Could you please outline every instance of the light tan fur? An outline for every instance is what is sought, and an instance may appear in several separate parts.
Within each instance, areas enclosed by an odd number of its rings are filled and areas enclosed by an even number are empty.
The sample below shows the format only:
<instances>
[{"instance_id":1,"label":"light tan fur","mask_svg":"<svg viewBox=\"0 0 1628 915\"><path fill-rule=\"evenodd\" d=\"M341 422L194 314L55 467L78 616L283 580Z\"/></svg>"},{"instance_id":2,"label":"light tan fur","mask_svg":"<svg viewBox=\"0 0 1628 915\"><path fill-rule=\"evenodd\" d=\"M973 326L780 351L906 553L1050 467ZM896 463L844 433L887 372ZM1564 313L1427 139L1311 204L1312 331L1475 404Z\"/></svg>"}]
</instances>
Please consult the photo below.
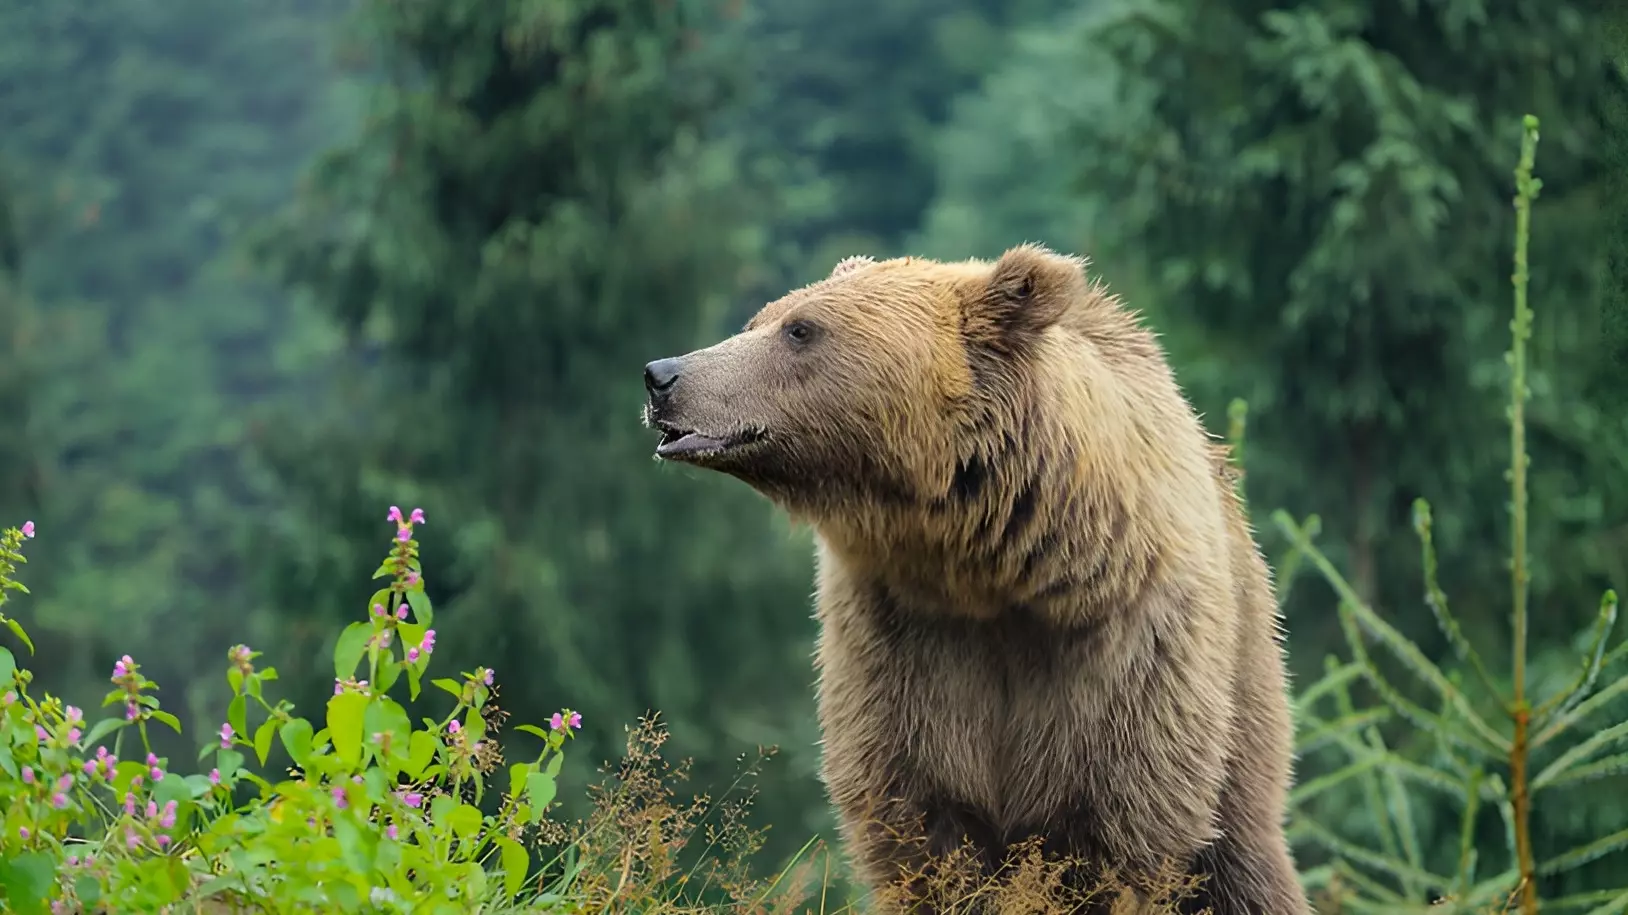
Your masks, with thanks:
<instances>
[{"instance_id":1,"label":"light tan fur","mask_svg":"<svg viewBox=\"0 0 1628 915\"><path fill-rule=\"evenodd\" d=\"M1308 911L1281 828L1291 772L1291 728L1276 608L1268 572L1235 494L1226 461L1183 397L1152 334L1085 272L1085 262L1026 244L991 262L848 258L829 277L766 305L739 335L663 365L677 380L652 396L646 420L676 436L698 429L728 446L670 457L737 476L811 524L817 533L818 707L824 738L823 774L860 875L874 887L966 838L996 867L1009 844L1040 835L1049 851L1148 873L1170 861L1207 879L1200 901L1219 915L1296 915Z\"/></svg>"}]
</instances>

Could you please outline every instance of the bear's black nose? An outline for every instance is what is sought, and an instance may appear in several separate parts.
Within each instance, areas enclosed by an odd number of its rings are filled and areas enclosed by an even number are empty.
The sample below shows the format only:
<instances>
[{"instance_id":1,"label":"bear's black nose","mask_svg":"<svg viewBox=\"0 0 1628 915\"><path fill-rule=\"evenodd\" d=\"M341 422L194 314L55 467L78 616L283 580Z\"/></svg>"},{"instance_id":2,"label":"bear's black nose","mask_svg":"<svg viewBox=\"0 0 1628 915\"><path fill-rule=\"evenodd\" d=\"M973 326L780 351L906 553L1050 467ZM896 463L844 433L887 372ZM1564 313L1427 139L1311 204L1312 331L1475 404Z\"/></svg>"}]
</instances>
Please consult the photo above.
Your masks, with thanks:
<instances>
[{"instance_id":1,"label":"bear's black nose","mask_svg":"<svg viewBox=\"0 0 1628 915\"><path fill-rule=\"evenodd\" d=\"M679 378L680 360L676 358L665 358L648 363L644 370L644 379L647 390L651 396L663 395L669 392Z\"/></svg>"}]
</instances>

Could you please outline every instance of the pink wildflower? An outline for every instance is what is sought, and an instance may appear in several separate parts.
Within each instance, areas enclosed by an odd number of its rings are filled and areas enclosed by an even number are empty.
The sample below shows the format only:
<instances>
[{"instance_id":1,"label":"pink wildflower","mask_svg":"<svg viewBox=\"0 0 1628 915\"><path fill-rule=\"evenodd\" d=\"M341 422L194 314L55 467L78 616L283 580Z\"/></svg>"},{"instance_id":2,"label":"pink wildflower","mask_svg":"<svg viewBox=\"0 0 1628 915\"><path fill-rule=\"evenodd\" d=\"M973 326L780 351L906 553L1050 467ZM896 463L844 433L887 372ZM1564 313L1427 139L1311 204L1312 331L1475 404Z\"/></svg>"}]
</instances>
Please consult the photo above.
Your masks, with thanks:
<instances>
[{"instance_id":1,"label":"pink wildflower","mask_svg":"<svg viewBox=\"0 0 1628 915\"><path fill-rule=\"evenodd\" d=\"M83 715L82 710L77 707L69 705L65 710L65 719L67 723L71 725L83 723Z\"/></svg>"},{"instance_id":2,"label":"pink wildflower","mask_svg":"<svg viewBox=\"0 0 1628 915\"><path fill-rule=\"evenodd\" d=\"M448 723L448 731L453 734L457 734L461 732L462 728L461 723L455 719Z\"/></svg>"},{"instance_id":3,"label":"pink wildflower","mask_svg":"<svg viewBox=\"0 0 1628 915\"><path fill-rule=\"evenodd\" d=\"M580 713L574 712L571 715L568 723L571 728L580 730L582 718Z\"/></svg>"},{"instance_id":4,"label":"pink wildflower","mask_svg":"<svg viewBox=\"0 0 1628 915\"><path fill-rule=\"evenodd\" d=\"M409 517L409 522L415 524L422 524L426 523L424 514L422 508L414 508Z\"/></svg>"},{"instance_id":5,"label":"pink wildflower","mask_svg":"<svg viewBox=\"0 0 1628 915\"><path fill-rule=\"evenodd\" d=\"M345 809L348 804L345 791L342 787L337 786L331 789L331 793L335 804L339 809Z\"/></svg>"},{"instance_id":6,"label":"pink wildflower","mask_svg":"<svg viewBox=\"0 0 1628 915\"><path fill-rule=\"evenodd\" d=\"M136 809L136 798L133 793L127 792L124 798L123 804L126 814L131 816L135 815Z\"/></svg>"},{"instance_id":7,"label":"pink wildflower","mask_svg":"<svg viewBox=\"0 0 1628 915\"><path fill-rule=\"evenodd\" d=\"M52 807L59 810L64 809L69 805L69 801L66 795L62 793L57 793L52 797L51 802Z\"/></svg>"},{"instance_id":8,"label":"pink wildflower","mask_svg":"<svg viewBox=\"0 0 1628 915\"><path fill-rule=\"evenodd\" d=\"M385 832L386 836L393 841L397 839L398 835L398 830L396 824L392 823L387 825Z\"/></svg>"},{"instance_id":9,"label":"pink wildflower","mask_svg":"<svg viewBox=\"0 0 1628 915\"><path fill-rule=\"evenodd\" d=\"M24 522L20 530L23 536L28 539L32 539L35 535L35 524L30 520Z\"/></svg>"},{"instance_id":10,"label":"pink wildflower","mask_svg":"<svg viewBox=\"0 0 1628 915\"><path fill-rule=\"evenodd\" d=\"M67 736L70 743L77 745L82 736L82 731L76 727L71 727L68 732Z\"/></svg>"},{"instance_id":11,"label":"pink wildflower","mask_svg":"<svg viewBox=\"0 0 1628 915\"><path fill-rule=\"evenodd\" d=\"M230 723L223 723L220 730L220 740L222 748L230 748L234 731Z\"/></svg>"},{"instance_id":12,"label":"pink wildflower","mask_svg":"<svg viewBox=\"0 0 1628 915\"><path fill-rule=\"evenodd\" d=\"M65 792L71 788L73 784L73 777L69 774L64 774L57 780L57 790Z\"/></svg>"},{"instance_id":13,"label":"pink wildflower","mask_svg":"<svg viewBox=\"0 0 1628 915\"><path fill-rule=\"evenodd\" d=\"M165 848L173 841L169 835L160 834L157 838L157 843L161 848Z\"/></svg>"},{"instance_id":14,"label":"pink wildflower","mask_svg":"<svg viewBox=\"0 0 1628 915\"><path fill-rule=\"evenodd\" d=\"M407 604L403 602L397 609L395 615L398 620L405 620L408 615L409 608Z\"/></svg>"},{"instance_id":15,"label":"pink wildflower","mask_svg":"<svg viewBox=\"0 0 1628 915\"><path fill-rule=\"evenodd\" d=\"M222 778L218 768L212 768L208 776L209 780L212 785L220 785Z\"/></svg>"},{"instance_id":16,"label":"pink wildflower","mask_svg":"<svg viewBox=\"0 0 1628 915\"><path fill-rule=\"evenodd\" d=\"M146 817L150 819L156 818L160 812L156 801L150 800L149 801L146 808Z\"/></svg>"},{"instance_id":17,"label":"pink wildflower","mask_svg":"<svg viewBox=\"0 0 1628 915\"><path fill-rule=\"evenodd\" d=\"M379 617L385 616L385 610L383 604L374 604L371 609L374 616Z\"/></svg>"},{"instance_id":18,"label":"pink wildflower","mask_svg":"<svg viewBox=\"0 0 1628 915\"><path fill-rule=\"evenodd\" d=\"M26 826L24 827L19 827L19 835L22 840L26 841L30 838L31 832Z\"/></svg>"},{"instance_id":19,"label":"pink wildflower","mask_svg":"<svg viewBox=\"0 0 1628 915\"><path fill-rule=\"evenodd\" d=\"M127 704L126 717L127 721L134 721L138 716L139 712L137 704L133 702Z\"/></svg>"},{"instance_id":20,"label":"pink wildflower","mask_svg":"<svg viewBox=\"0 0 1628 915\"><path fill-rule=\"evenodd\" d=\"M483 672L483 681L485 685L490 686L493 684L494 676L494 671L487 667Z\"/></svg>"},{"instance_id":21,"label":"pink wildflower","mask_svg":"<svg viewBox=\"0 0 1628 915\"><path fill-rule=\"evenodd\" d=\"M133 850L137 848L139 844L139 838L133 829L127 830L126 841L127 847Z\"/></svg>"},{"instance_id":22,"label":"pink wildflower","mask_svg":"<svg viewBox=\"0 0 1628 915\"><path fill-rule=\"evenodd\" d=\"M422 794L414 792L397 792L398 798L410 808L418 808L421 804L423 799Z\"/></svg>"},{"instance_id":23,"label":"pink wildflower","mask_svg":"<svg viewBox=\"0 0 1628 915\"><path fill-rule=\"evenodd\" d=\"M42 725L36 725L35 730L37 739L43 742L49 740L49 734Z\"/></svg>"},{"instance_id":24,"label":"pink wildflower","mask_svg":"<svg viewBox=\"0 0 1628 915\"><path fill-rule=\"evenodd\" d=\"M26 784L30 784L34 783L35 777L34 770L29 766L24 766L21 771L21 775L22 781Z\"/></svg>"},{"instance_id":25,"label":"pink wildflower","mask_svg":"<svg viewBox=\"0 0 1628 915\"><path fill-rule=\"evenodd\" d=\"M406 657L409 662L415 662L419 659L420 653L417 647L407 649Z\"/></svg>"},{"instance_id":26,"label":"pink wildflower","mask_svg":"<svg viewBox=\"0 0 1628 915\"><path fill-rule=\"evenodd\" d=\"M387 517L387 519L395 522L399 524L402 523L403 519L402 513L399 507L392 505L389 510Z\"/></svg>"},{"instance_id":27,"label":"pink wildflower","mask_svg":"<svg viewBox=\"0 0 1628 915\"><path fill-rule=\"evenodd\" d=\"M412 536L411 528L403 527L397 532L397 540L402 543L406 543L410 541Z\"/></svg>"}]
</instances>

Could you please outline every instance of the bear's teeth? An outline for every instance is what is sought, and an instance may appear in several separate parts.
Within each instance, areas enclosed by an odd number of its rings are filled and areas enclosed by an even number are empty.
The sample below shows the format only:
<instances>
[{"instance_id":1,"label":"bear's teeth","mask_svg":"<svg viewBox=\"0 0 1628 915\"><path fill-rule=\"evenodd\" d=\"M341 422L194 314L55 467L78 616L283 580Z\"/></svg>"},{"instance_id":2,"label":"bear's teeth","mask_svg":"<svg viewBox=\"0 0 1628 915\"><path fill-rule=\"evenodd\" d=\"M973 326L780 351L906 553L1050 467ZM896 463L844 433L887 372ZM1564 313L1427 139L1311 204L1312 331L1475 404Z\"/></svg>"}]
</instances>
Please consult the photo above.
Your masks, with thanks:
<instances>
[{"instance_id":1,"label":"bear's teeth","mask_svg":"<svg viewBox=\"0 0 1628 915\"><path fill-rule=\"evenodd\" d=\"M678 434L670 441L664 441L658 448L658 453L664 455L689 454L723 449L727 444L725 440L692 432Z\"/></svg>"}]
</instances>

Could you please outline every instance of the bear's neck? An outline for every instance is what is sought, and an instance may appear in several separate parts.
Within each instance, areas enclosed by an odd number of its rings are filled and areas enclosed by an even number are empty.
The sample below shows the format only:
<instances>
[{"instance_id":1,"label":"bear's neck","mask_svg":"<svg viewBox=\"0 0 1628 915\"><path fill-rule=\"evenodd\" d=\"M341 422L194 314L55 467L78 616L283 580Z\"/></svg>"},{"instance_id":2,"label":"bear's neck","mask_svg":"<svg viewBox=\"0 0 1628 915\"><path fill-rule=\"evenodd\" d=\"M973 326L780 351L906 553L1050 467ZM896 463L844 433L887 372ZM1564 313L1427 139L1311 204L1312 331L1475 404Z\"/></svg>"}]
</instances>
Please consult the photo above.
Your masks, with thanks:
<instances>
[{"instance_id":1,"label":"bear's neck","mask_svg":"<svg viewBox=\"0 0 1628 915\"><path fill-rule=\"evenodd\" d=\"M991 620L1015 613L1033 613L1061 624L1088 624L1106 612L1141 601L1155 584L1162 558L1142 520L1142 490L1123 481L1124 469L1104 466L1083 456L1091 452L1060 431L1029 426L1016 435L990 437L991 444L958 457L944 487L913 503L878 505L861 515L816 525L830 555L851 579L885 587L910 608L962 618Z\"/></svg>"}]
</instances>

